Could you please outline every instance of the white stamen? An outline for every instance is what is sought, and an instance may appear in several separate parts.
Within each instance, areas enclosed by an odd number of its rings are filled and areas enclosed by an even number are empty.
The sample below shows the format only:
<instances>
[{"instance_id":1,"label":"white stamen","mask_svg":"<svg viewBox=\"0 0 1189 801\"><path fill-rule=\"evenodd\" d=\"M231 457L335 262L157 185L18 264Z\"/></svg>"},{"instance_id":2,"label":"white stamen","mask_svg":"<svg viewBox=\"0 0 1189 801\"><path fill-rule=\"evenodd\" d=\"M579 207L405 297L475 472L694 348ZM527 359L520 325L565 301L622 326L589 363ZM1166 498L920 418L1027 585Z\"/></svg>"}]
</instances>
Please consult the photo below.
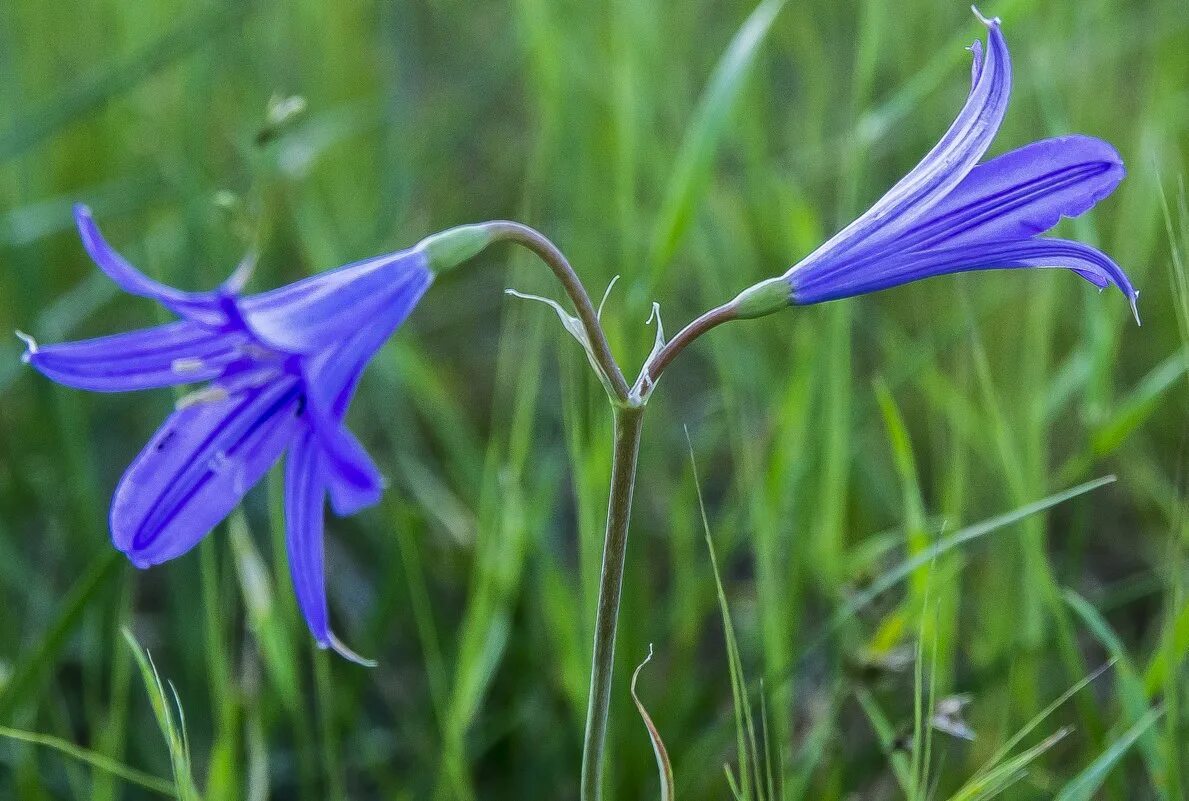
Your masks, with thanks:
<instances>
[{"instance_id":1,"label":"white stamen","mask_svg":"<svg viewBox=\"0 0 1189 801\"><path fill-rule=\"evenodd\" d=\"M178 399L175 404L175 409L180 411L193 406L203 404L217 403L227 399L229 395L226 389L220 386L210 386L187 394Z\"/></svg>"},{"instance_id":2,"label":"white stamen","mask_svg":"<svg viewBox=\"0 0 1189 801\"><path fill-rule=\"evenodd\" d=\"M274 380L280 375L277 369L271 366L263 366L238 373L233 377L224 379L224 386L228 392L235 392L262 387Z\"/></svg>"},{"instance_id":3,"label":"white stamen","mask_svg":"<svg viewBox=\"0 0 1189 801\"><path fill-rule=\"evenodd\" d=\"M253 275L257 262L258 254L254 249L247 252L233 272L223 284L225 289L234 294L239 293L246 285Z\"/></svg>"},{"instance_id":4,"label":"white stamen","mask_svg":"<svg viewBox=\"0 0 1189 801\"><path fill-rule=\"evenodd\" d=\"M183 357L175 359L171 362L171 370L176 373L181 374L189 374L201 371L205 366L206 363L201 358L193 357Z\"/></svg>"}]
</instances>

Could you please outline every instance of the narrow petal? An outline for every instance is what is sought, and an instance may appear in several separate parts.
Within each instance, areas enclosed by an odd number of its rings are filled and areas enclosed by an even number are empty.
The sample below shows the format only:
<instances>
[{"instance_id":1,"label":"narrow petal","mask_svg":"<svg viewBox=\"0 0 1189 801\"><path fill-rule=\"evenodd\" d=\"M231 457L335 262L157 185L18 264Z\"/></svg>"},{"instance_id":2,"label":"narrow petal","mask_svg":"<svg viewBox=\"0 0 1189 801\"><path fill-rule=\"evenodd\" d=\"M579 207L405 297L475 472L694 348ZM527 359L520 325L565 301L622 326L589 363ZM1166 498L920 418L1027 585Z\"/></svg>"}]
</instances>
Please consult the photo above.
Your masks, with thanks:
<instances>
[{"instance_id":1,"label":"narrow petal","mask_svg":"<svg viewBox=\"0 0 1189 801\"><path fill-rule=\"evenodd\" d=\"M271 347L291 353L308 354L325 348L328 343L348 336L394 305L413 305L433 280L422 250L407 250L335 269L269 292L243 298L238 305L244 321L259 338Z\"/></svg>"},{"instance_id":2,"label":"narrow petal","mask_svg":"<svg viewBox=\"0 0 1189 801\"><path fill-rule=\"evenodd\" d=\"M331 648L347 659L368 666L375 666L374 662L364 659L342 645L330 630L325 578L323 506L326 492L321 450L311 430L306 428L296 436L287 456L285 479L285 497L286 545L291 574L298 605L317 644L323 648Z\"/></svg>"},{"instance_id":3,"label":"narrow petal","mask_svg":"<svg viewBox=\"0 0 1189 801\"><path fill-rule=\"evenodd\" d=\"M277 460L299 426L302 409L301 383L295 376L280 375L276 380L223 398L216 397L187 406L172 414L126 471L113 497L110 520L113 540L117 548L126 553L134 564L142 568L169 560L189 550L233 510L246 493Z\"/></svg>"},{"instance_id":4,"label":"narrow petal","mask_svg":"<svg viewBox=\"0 0 1189 801\"><path fill-rule=\"evenodd\" d=\"M326 460L326 479L334 511L341 516L349 516L380 501L386 483L381 473L366 451L342 421L327 416L324 409L314 402L312 394L308 399L308 417Z\"/></svg>"},{"instance_id":5,"label":"narrow petal","mask_svg":"<svg viewBox=\"0 0 1189 801\"><path fill-rule=\"evenodd\" d=\"M186 292L169 286L150 278L133 266L108 244L100 232L88 207L78 203L74 208L75 220L85 249L97 266L115 283L122 289L131 294L155 300L171 311L185 318L215 326L223 325L228 321L217 293L202 293Z\"/></svg>"},{"instance_id":6,"label":"narrow petal","mask_svg":"<svg viewBox=\"0 0 1189 801\"><path fill-rule=\"evenodd\" d=\"M962 181L987 150L998 130L1007 107L1011 85L1011 66L1009 54L997 20L986 20L979 16L989 30L988 47L984 57L981 48L972 50L976 64L972 70L975 80L965 105L947 132L919 164L899 181L863 215L847 226L786 274L790 279L798 270L808 268L819 261L833 259L861 247L866 249L894 238Z\"/></svg>"},{"instance_id":7,"label":"narrow petal","mask_svg":"<svg viewBox=\"0 0 1189 801\"><path fill-rule=\"evenodd\" d=\"M1063 217L1075 217L1087 211L1116 188L1125 173L1122 161L1115 149L1101 139L1074 135L1039 141L1010 152L975 167L959 185L895 242L898 250L921 250L969 244L978 241L1007 241L1027 238L1048 231Z\"/></svg>"},{"instance_id":8,"label":"narrow petal","mask_svg":"<svg viewBox=\"0 0 1189 801\"><path fill-rule=\"evenodd\" d=\"M246 334L237 332L223 333L189 321L180 322L87 340L31 347L24 359L50 379L67 386L98 392L119 392L208 381L221 375L228 365L242 357L242 348L248 341Z\"/></svg>"},{"instance_id":9,"label":"narrow petal","mask_svg":"<svg viewBox=\"0 0 1189 801\"><path fill-rule=\"evenodd\" d=\"M362 371L376 352L404 321L424 292L426 285L412 283L336 347L324 349L304 359L302 369L306 382L311 422L327 454L327 480L333 506L337 514L347 515L378 502L384 487L383 478L366 452L342 422Z\"/></svg>"},{"instance_id":10,"label":"narrow petal","mask_svg":"<svg viewBox=\"0 0 1189 801\"><path fill-rule=\"evenodd\" d=\"M313 442L312 432L307 428L295 438L286 458L284 502L288 559L297 601L309 628L317 643L324 647L328 644L329 623L325 590L323 544L323 507L325 495L319 449Z\"/></svg>"},{"instance_id":11,"label":"narrow petal","mask_svg":"<svg viewBox=\"0 0 1189 801\"><path fill-rule=\"evenodd\" d=\"M1073 271L1100 288L1113 284L1128 298L1134 311L1138 294L1121 268L1105 254L1083 243L1059 239L1036 238L1017 241L978 243L965 246L891 255L858 269L800 273L790 279L795 304L804 305L863 294L934 276L974 270L1025 268L1065 268Z\"/></svg>"}]
</instances>

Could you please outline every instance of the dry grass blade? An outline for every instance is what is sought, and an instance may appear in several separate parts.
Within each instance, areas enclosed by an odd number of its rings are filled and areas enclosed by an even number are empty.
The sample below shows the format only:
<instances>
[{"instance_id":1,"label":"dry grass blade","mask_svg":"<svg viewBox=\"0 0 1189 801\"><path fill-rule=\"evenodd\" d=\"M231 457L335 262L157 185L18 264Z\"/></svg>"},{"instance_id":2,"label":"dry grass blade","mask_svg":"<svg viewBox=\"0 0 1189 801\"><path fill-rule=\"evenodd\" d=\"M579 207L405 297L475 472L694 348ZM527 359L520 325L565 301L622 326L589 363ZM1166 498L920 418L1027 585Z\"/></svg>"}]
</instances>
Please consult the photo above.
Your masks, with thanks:
<instances>
[{"instance_id":1,"label":"dry grass blade","mask_svg":"<svg viewBox=\"0 0 1189 801\"><path fill-rule=\"evenodd\" d=\"M674 797L674 777L668 753L663 741L651 717L637 694L637 682L641 671L651 660L653 656L653 648L650 643L647 657L634 669L630 685L630 691L632 699L646 727L656 760L660 785L660 801L672 801Z\"/></svg>"}]
</instances>

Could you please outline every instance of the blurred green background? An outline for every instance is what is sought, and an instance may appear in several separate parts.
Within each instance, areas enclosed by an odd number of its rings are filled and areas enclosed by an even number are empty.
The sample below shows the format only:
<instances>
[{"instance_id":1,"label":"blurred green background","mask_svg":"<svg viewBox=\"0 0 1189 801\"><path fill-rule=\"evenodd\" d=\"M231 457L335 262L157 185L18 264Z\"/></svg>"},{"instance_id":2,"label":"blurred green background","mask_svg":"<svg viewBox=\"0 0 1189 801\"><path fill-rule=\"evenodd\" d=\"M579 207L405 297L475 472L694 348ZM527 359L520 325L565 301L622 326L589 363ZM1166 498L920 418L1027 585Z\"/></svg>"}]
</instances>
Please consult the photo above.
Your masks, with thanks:
<instances>
[{"instance_id":1,"label":"blurred green background","mask_svg":"<svg viewBox=\"0 0 1189 801\"><path fill-rule=\"evenodd\" d=\"M1001 16L1015 62L1015 96L993 154L1060 132L1082 132L1111 140L1130 168L1120 190L1062 231L1109 251L1142 289L1140 329L1123 299L1062 272L967 274L721 328L700 341L665 376L646 421L626 584L607 776L611 799L657 798L656 766L626 680L653 643L638 689L669 748L681 800L731 798L725 763L747 799L949 798L1046 706L1111 657L1115 666L1026 732L1011 754L1041 746L1004 798L1179 799L1189 792L1186 711L1187 392L1189 219L1181 190L1189 128L1189 18L1184 1L1036 3L1002 1L981 9ZM120 295L87 260L70 224L70 203L88 201L112 242L149 273L186 288L213 287L257 238L263 245L254 290L399 247L453 224L508 216L539 227L565 250L595 297L619 274L602 319L625 370L632 373L651 347L650 301L659 300L669 331L752 282L781 272L891 186L947 128L968 90L969 42L986 34L963 3L700 0L150 3L5 1L0 22L0 330L24 329L49 342L163 321L150 303ZM19 363L19 342L0 340L0 798L159 798L145 776L113 777L106 759L163 779L189 772L205 799L569 799L575 796L610 451L610 412L579 351L546 308L503 296L505 286L560 297L543 266L503 248L440 280L367 374L350 420L392 482L382 505L349 519L327 518L332 616L344 640L381 663L368 671L313 648L288 587L275 474L195 552L151 572L135 572L109 545L105 515L116 480L173 403L169 391L105 397L56 387ZM938 732L913 751L914 700L967 694L972 743ZM127 627L181 699L189 756L157 726L172 693L144 680ZM732 660L697 500L701 487L738 651ZM269 130L265 111L271 96L304 96L306 113ZM1119 480L1028 516L1026 505L1110 473ZM963 528L1016 511L987 529Z\"/></svg>"}]
</instances>

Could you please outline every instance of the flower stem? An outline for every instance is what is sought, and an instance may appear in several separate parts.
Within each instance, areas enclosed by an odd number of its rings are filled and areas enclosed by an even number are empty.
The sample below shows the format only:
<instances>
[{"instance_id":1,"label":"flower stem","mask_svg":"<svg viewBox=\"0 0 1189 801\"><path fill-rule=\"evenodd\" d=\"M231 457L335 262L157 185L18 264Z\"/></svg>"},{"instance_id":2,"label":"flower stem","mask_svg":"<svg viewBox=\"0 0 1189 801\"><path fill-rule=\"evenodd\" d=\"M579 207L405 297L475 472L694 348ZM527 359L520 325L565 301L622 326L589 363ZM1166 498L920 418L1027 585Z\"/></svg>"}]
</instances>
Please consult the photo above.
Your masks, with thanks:
<instances>
[{"instance_id":1,"label":"flower stem","mask_svg":"<svg viewBox=\"0 0 1189 801\"><path fill-rule=\"evenodd\" d=\"M630 388L611 351L596 310L578 276L560 250L539 231L513 221L498 220L449 230L423 242L432 264L447 269L477 253L493 241L511 241L532 251L553 271L573 303L587 339L592 363L601 374L611 397L614 419L614 453L595 624L591 677L582 759L580 801L601 801L602 782L618 620L626 555L629 522L645 405L658 378L671 361L699 336L726 321L764 315L788 303L788 288L783 279L775 279L748 289L731 301L696 318L649 358L634 386Z\"/></svg>"},{"instance_id":2,"label":"flower stem","mask_svg":"<svg viewBox=\"0 0 1189 801\"><path fill-rule=\"evenodd\" d=\"M603 767L617 625L625 563L628 529L644 410L643 406L616 407L614 415L614 457L608 506L608 512L596 617L591 680L583 751L580 799L584 801L598 801L601 797Z\"/></svg>"},{"instance_id":3,"label":"flower stem","mask_svg":"<svg viewBox=\"0 0 1189 801\"><path fill-rule=\"evenodd\" d=\"M598 314L581 281L564 255L549 239L531 227L512 221L498 220L485 223L480 226L496 241L511 241L528 249L541 258L554 273L573 303L593 350L595 359L606 377L620 404L627 403L629 398L629 388L622 372L614 358L598 318Z\"/></svg>"},{"instance_id":4,"label":"flower stem","mask_svg":"<svg viewBox=\"0 0 1189 801\"><path fill-rule=\"evenodd\" d=\"M646 399L662 373L672 360L697 338L721 324L733 320L761 317L789 307L792 301L790 285L783 275L756 284L742 291L732 300L705 312L689 323L652 356L644 366L632 390L633 397Z\"/></svg>"},{"instance_id":5,"label":"flower stem","mask_svg":"<svg viewBox=\"0 0 1189 801\"><path fill-rule=\"evenodd\" d=\"M669 340L644 366L633 390L637 394L648 389L655 384L666 367L682 350L703 334L722 323L739 318L732 302L707 311L688 324Z\"/></svg>"}]
</instances>

